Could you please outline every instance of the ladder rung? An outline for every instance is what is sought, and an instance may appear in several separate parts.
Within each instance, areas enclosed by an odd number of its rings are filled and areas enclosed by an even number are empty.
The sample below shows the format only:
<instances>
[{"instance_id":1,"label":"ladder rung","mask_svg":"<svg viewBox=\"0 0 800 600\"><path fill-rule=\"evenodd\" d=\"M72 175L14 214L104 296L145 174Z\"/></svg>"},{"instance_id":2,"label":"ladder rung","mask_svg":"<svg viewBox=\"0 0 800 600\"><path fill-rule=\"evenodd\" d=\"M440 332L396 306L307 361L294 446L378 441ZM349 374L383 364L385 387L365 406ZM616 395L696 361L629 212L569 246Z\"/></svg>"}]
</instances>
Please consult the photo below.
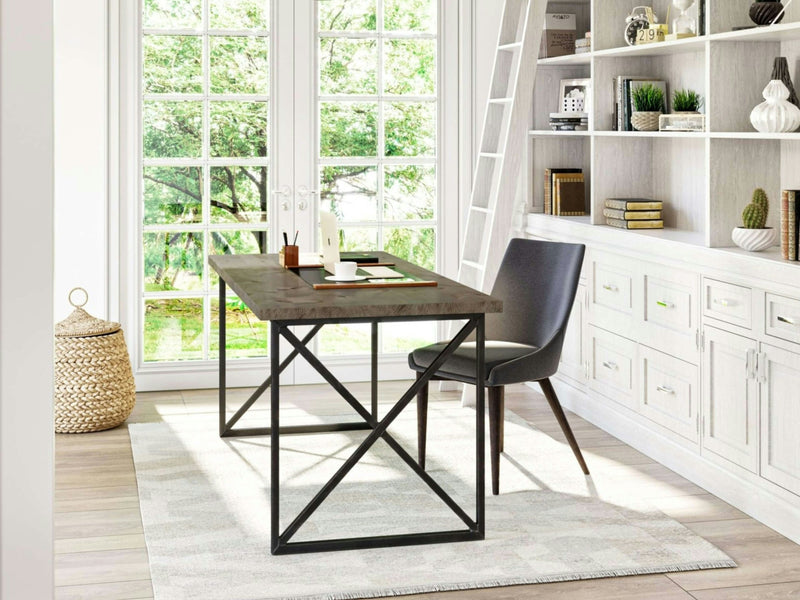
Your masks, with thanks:
<instances>
[{"instance_id":1,"label":"ladder rung","mask_svg":"<svg viewBox=\"0 0 800 600\"><path fill-rule=\"evenodd\" d=\"M481 157L490 158L502 158L503 154L501 153L492 153L482 152L478 155Z\"/></svg>"},{"instance_id":2,"label":"ladder rung","mask_svg":"<svg viewBox=\"0 0 800 600\"><path fill-rule=\"evenodd\" d=\"M474 211L483 213L488 214L492 212L490 208L474 205L476 206L471 206L470 209Z\"/></svg>"},{"instance_id":3,"label":"ladder rung","mask_svg":"<svg viewBox=\"0 0 800 600\"><path fill-rule=\"evenodd\" d=\"M503 51L512 51L514 50L522 47L522 42L515 42L511 43L505 44L498 46L498 50Z\"/></svg>"},{"instance_id":4,"label":"ladder rung","mask_svg":"<svg viewBox=\"0 0 800 600\"><path fill-rule=\"evenodd\" d=\"M513 98L492 98L487 101L491 104L509 104L513 102Z\"/></svg>"},{"instance_id":5,"label":"ladder rung","mask_svg":"<svg viewBox=\"0 0 800 600\"><path fill-rule=\"evenodd\" d=\"M484 266L476 262L464 259L462 259L462 265L478 270L484 270Z\"/></svg>"}]
</instances>

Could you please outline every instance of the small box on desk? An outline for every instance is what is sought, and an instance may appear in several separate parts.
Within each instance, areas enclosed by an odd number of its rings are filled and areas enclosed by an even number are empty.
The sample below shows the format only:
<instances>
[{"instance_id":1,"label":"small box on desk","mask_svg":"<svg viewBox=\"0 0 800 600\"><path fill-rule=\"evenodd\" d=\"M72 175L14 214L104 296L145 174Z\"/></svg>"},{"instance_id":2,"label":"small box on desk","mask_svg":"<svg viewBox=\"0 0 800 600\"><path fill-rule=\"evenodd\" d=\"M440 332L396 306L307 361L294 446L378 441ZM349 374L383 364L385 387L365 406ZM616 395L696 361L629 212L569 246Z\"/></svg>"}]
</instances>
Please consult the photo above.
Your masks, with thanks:
<instances>
[{"instance_id":1,"label":"small box on desk","mask_svg":"<svg viewBox=\"0 0 800 600\"><path fill-rule=\"evenodd\" d=\"M539 53L539 58L550 58L560 56L575 54L576 28L576 14L554 13L547 13Z\"/></svg>"},{"instance_id":2,"label":"small box on desk","mask_svg":"<svg viewBox=\"0 0 800 600\"><path fill-rule=\"evenodd\" d=\"M290 268L299 266L299 246L295 245L284 245L279 252L279 264L285 268Z\"/></svg>"}]
</instances>

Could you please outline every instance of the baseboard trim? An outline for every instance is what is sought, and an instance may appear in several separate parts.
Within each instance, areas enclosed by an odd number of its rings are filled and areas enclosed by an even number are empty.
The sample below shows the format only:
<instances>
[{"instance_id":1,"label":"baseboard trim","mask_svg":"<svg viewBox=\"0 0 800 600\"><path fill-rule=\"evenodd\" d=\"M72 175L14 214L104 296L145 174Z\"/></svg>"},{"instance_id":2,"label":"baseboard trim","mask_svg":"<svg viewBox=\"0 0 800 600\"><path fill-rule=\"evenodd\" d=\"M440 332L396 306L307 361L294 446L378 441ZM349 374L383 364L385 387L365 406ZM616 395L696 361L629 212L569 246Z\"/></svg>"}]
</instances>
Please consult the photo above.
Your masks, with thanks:
<instances>
[{"instance_id":1,"label":"baseboard trim","mask_svg":"<svg viewBox=\"0 0 800 600\"><path fill-rule=\"evenodd\" d=\"M766 488L773 485L765 480L763 486L746 480L714 463L701 455L666 438L654 429L649 429L621 412L604 405L584 392L555 378L551 380L564 407L614 436L656 461L795 542L800 544L800 497L795 504ZM527 384L533 388L538 389L535 384Z\"/></svg>"}]
</instances>

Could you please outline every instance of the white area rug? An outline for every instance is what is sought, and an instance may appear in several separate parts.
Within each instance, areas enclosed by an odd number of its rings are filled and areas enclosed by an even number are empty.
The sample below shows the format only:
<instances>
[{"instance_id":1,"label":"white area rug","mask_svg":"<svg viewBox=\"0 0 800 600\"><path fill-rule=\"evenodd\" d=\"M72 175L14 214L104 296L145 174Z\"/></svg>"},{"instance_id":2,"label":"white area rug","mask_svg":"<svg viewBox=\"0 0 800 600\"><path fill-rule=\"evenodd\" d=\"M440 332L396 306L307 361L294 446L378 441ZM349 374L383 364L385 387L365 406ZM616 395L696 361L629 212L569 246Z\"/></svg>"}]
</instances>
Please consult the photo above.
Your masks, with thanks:
<instances>
[{"instance_id":1,"label":"white area rug","mask_svg":"<svg viewBox=\"0 0 800 600\"><path fill-rule=\"evenodd\" d=\"M183 422L130 425L130 431L155 599L254 600L285 598L339 599L381 597L404 594L736 566L728 556L675 521L623 491L624 482L605 476L599 482L583 476L569 448L517 419L507 420L500 496L492 497L487 473L486 541L272 557L269 552L269 440L265 438L219 439L215 430L215 417ZM295 541L353 535L372 535L464 528L462 524L383 442L379 441L295 536ZM367 433L348 433L284 436L281 455L282 529L290 522ZM428 471L474 516L474 412L452 403L434 403L430 408ZM415 456L415 414L412 406L389 430ZM284 424L310 419L295 409L282 418Z\"/></svg>"}]
</instances>

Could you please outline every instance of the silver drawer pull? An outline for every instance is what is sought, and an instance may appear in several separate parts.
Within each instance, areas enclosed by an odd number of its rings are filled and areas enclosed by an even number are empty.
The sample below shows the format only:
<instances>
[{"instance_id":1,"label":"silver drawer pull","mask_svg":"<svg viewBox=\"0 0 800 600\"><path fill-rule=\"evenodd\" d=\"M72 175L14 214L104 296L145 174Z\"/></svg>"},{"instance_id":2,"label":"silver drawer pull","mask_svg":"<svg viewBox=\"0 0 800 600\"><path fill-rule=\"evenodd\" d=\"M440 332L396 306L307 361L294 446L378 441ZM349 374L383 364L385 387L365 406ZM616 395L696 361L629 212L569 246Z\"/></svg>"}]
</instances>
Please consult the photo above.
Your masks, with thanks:
<instances>
[{"instance_id":1,"label":"silver drawer pull","mask_svg":"<svg viewBox=\"0 0 800 600\"><path fill-rule=\"evenodd\" d=\"M670 309L675 307L674 303L669 302L665 301L656 301L656 304L661 307Z\"/></svg>"},{"instance_id":2,"label":"silver drawer pull","mask_svg":"<svg viewBox=\"0 0 800 600\"><path fill-rule=\"evenodd\" d=\"M610 370L616 370L618 369L618 365L612 361L605 361L602 363L603 367L604 367Z\"/></svg>"},{"instance_id":3,"label":"silver drawer pull","mask_svg":"<svg viewBox=\"0 0 800 600\"><path fill-rule=\"evenodd\" d=\"M718 299L714 298L713 303L719 305L723 307L729 307L736 306L737 303L734 301L726 299Z\"/></svg>"},{"instance_id":4,"label":"silver drawer pull","mask_svg":"<svg viewBox=\"0 0 800 600\"><path fill-rule=\"evenodd\" d=\"M666 394L673 395L675 394L675 390L669 387L660 385L655 389L658 391Z\"/></svg>"},{"instance_id":5,"label":"silver drawer pull","mask_svg":"<svg viewBox=\"0 0 800 600\"><path fill-rule=\"evenodd\" d=\"M780 322L795 326L799 324L795 318L784 317L779 315L776 319Z\"/></svg>"},{"instance_id":6,"label":"silver drawer pull","mask_svg":"<svg viewBox=\"0 0 800 600\"><path fill-rule=\"evenodd\" d=\"M603 283L602 288L608 291L614 292L618 292L619 291L618 287L612 284L604 284Z\"/></svg>"}]
</instances>

